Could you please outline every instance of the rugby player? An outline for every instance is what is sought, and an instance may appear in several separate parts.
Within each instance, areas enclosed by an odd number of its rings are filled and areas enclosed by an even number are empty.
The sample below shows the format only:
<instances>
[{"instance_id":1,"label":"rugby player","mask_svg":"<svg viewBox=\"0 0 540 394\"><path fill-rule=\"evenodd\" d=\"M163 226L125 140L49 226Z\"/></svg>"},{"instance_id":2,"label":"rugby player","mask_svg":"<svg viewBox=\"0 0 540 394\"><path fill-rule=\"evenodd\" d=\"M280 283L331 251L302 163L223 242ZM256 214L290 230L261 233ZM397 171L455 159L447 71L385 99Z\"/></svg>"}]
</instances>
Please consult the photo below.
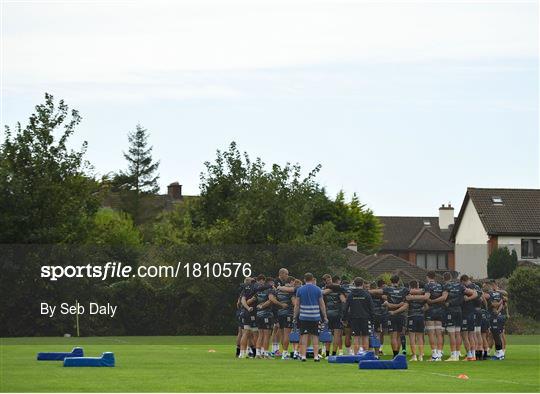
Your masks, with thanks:
<instances>
[{"instance_id":1,"label":"rugby player","mask_svg":"<svg viewBox=\"0 0 540 394\"><path fill-rule=\"evenodd\" d=\"M504 290L500 288L495 280L492 281L492 286L494 290L500 292L502 295L502 304L499 310L500 315L499 316L499 326L501 333L502 348L503 358L505 357L506 346L505 323L509 317L508 310L508 293Z\"/></svg>"},{"instance_id":2,"label":"rugby player","mask_svg":"<svg viewBox=\"0 0 540 394\"><path fill-rule=\"evenodd\" d=\"M284 281L283 285L278 287L276 295L277 300L281 303L282 307L278 309L277 313L278 317L278 322L281 340L282 348L283 351L281 356L284 360L290 358L289 353L289 335L293 326L294 297L294 293L288 291L280 290L280 288L285 287L289 289L294 289L294 284L295 278L288 276ZM278 355L274 349L274 351L277 357Z\"/></svg>"},{"instance_id":3,"label":"rugby player","mask_svg":"<svg viewBox=\"0 0 540 394\"><path fill-rule=\"evenodd\" d=\"M301 336L300 343L300 353L301 361L305 362L307 349L308 337L311 339L314 355L314 362L320 362L319 348L318 325L322 314L322 319L326 324L328 320L321 289L316 286L316 281L312 273L306 273L304 276L305 285L301 286L296 292L294 311L295 318L298 322Z\"/></svg>"},{"instance_id":4,"label":"rugby player","mask_svg":"<svg viewBox=\"0 0 540 394\"><path fill-rule=\"evenodd\" d=\"M329 322L328 327L331 331L333 335L333 346L332 355L336 355L338 351L342 355L342 337L343 327L342 323L343 305L345 303L346 299L343 289L340 284L341 281L339 276L332 276L330 283L327 282L323 292L324 299L327 310L327 314ZM330 349L331 343L326 343L326 356L328 357L330 353Z\"/></svg>"},{"instance_id":5,"label":"rugby player","mask_svg":"<svg viewBox=\"0 0 540 394\"><path fill-rule=\"evenodd\" d=\"M495 355L491 358L495 360L500 360L504 359L504 354L502 350L503 348L501 334L502 333L500 312L503 302L503 296L501 292L497 291L492 282L490 284L488 292L484 293L484 296L487 302L488 306L491 333L495 346Z\"/></svg>"},{"instance_id":6,"label":"rugby player","mask_svg":"<svg viewBox=\"0 0 540 394\"><path fill-rule=\"evenodd\" d=\"M384 279L379 279L370 285L370 294L372 295L372 299L374 307L374 312L372 324L373 325L374 335L379 339L381 346L378 348L374 349L377 356L382 353L382 348L384 341L384 335L389 317L387 308L383 304L386 297L383 295L374 294L371 290L382 289L384 285Z\"/></svg>"},{"instance_id":7,"label":"rugby player","mask_svg":"<svg viewBox=\"0 0 540 394\"><path fill-rule=\"evenodd\" d=\"M275 322L272 333L272 352L274 355L279 357L281 355L279 352L279 345L281 337L282 331L279 326L279 319L277 315L277 308L274 308L274 312ZM278 287L286 284L287 279L289 274L288 270L285 268L281 268L278 272L278 276L275 281L275 286Z\"/></svg>"},{"instance_id":8,"label":"rugby player","mask_svg":"<svg viewBox=\"0 0 540 394\"><path fill-rule=\"evenodd\" d=\"M446 361L459 361L460 354L461 338L460 334L462 322L462 306L465 294L466 295L470 296L474 294L473 290L466 288L461 282L453 281L450 272L445 272L443 275L444 284L443 285L443 295L445 303L445 321L450 343L451 355Z\"/></svg>"},{"instance_id":9,"label":"rugby player","mask_svg":"<svg viewBox=\"0 0 540 394\"><path fill-rule=\"evenodd\" d=\"M244 278L244 282L240 285L239 290L239 295L237 299L236 308L236 317L238 328L237 338L236 345L236 357L240 357L241 341L243 333L242 330L243 330L242 313L243 308L241 300L245 285L251 283L252 278Z\"/></svg>"},{"instance_id":10,"label":"rugby player","mask_svg":"<svg viewBox=\"0 0 540 394\"><path fill-rule=\"evenodd\" d=\"M255 296L257 304L256 307L256 316L257 326L259 333L256 348L256 358L270 358L267 349L270 339L271 331L274 324L274 317L272 309L272 305L275 304L282 306L282 304L277 301L273 287L273 278L265 278L264 275L259 275L258 280L264 278L265 287L259 288Z\"/></svg>"},{"instance_id":11,"label":"rugby player","mask_svg":"<svg viewBox=\"0 0 540 394\"><path fill-rule=\"evenodd\" d=\"M352 288L350 293L347 297L344 308L344 318L349 321L351 332L354 338L354 353L357 354L369 348L369 327L370 323L373 319L373 303L372 298L368 291L363 288L364 284L364 279L357 277L354 280L354 288Z\"/></svg>"},{"instance_id":12,"label":"rugby player","mask_svg":"<svg viewBox=\"0 0 540 394\"><path fill-rule=\"evenodd\" d=\"M483 359L483 350L482 327L482 323L483 315L482 317L483 297L483 292L481 288L477 283L473 282L472 276L469 276L472 288L477 292L478 296L474 301L474 314L475 322L474 326L475 352L475 358L478 362Z\"/></svg>"},{"instance_id":13,"label":"rugby player","mask_svg":"<svg viewBox=\"0 0 540 394\"><path fill-rule=\"evenodd\" d=\"M460 278L460 282L467 288L471 289L475 292L471 295L465 295L462 307L462 318L461 333L464 346L467 353L466 357L464 361L476 361L476 350L477 346L476 341L476 315L477 317L476 309L477 301L481 295L481 292L478 292L471 280L467 275L462 275Z\"/></svg>"},{"instance_id":14,"label":"rugby player","mask_svg":"<svg viewBox=\"0 0 540 394\"><path fill-rule=\"evenodd\" d=\"M405 314L408 308L408 304L406 298L409 292L408 289L400 285L400 279L398 275L393 275L391 278L391 286L372 290L373 294L381 295L385 295L388 299L382 304L387 307L389 311L389 316L388 327L391 337L391 345L394 356L399 354L400 344L400 337L403 331L405 324Z\"/></svg>"},{"instance_id":15,"label":"rugby player","mask_svg":"<svg viewBox=\"0 0 540 394\"><path fill-rule=\"evenodd\" d=\"M408 309L407 328L409 333L410 345L412 356L410 361L423 361L424 349L424 334L425 328L424 311L424 307L431 294L409 294L405 297L408 303ZM409 289L411 293L416 290L419 290L419 285L418 281L414 280L409 283Z\"/></svg>"},{"instance_id":16,"label":"rugby player","mask_svg":"<svg viewBox=\"0 0 540 394\"><path fill-rule=\"evenodd\" d=\"M354 354L353 350L351 346L351 330L348 322L344 317L342 320L343 331L345 339L345 343L346 353L350 355ZM352 289L352 287L347 277L343 276L341 279L341 285L343 289L345 297L348 297Z\"/></svg>"},{"instance_id":17,"label":"rugby player","mask_svg":"<svg viewBox=\"0 0 540 394\"><path fill-rule=\"evenodd\" d=\"M428 271L426 278L427 282L424 286L424 292L429 295L427 302L428 308L425 313L425 323L432 353L431 361L441 361L443 356L444 338L443 325L444 307L443 286L435 280L436 276L435 271Z\"/></svg>"},{"instance_id":18,"label":"rugby player","mask_svg":"<svg viewBox=\"0 0 540 394\"><path fill-rule=\"evenodd\" d=\"M482 360L486 360L489 358L490 342L489 334L490 330L490 323L488 305L487 301L486 294L490 289L490 284L484 283L482 287L483 294L482 298L481 315L482 315L481 326L482 348L483 352L482 356Z\"/></svg>"},{"instance_id":19,"label":"rugby player","mask_svg":"<svg viewBox=\"0 0 540 394\"><path fill-rule=\"evenodd\" d=\"M243 308L241 313L241 317L243 326L242 335L240 345L240 351L239 358L244 358L249 356L251 351L252 356L255 356L255 351L254 346L258 338L258 333L256 321L256 310L254 306L255 302L254 297L256 295L258 287L264 285L264 275L260 281L258 282L250 278L245 279L250 279L244 286L240 301ZM250 343L252 346L251 350L249 347Z\"/></svg>"}]
</instances>

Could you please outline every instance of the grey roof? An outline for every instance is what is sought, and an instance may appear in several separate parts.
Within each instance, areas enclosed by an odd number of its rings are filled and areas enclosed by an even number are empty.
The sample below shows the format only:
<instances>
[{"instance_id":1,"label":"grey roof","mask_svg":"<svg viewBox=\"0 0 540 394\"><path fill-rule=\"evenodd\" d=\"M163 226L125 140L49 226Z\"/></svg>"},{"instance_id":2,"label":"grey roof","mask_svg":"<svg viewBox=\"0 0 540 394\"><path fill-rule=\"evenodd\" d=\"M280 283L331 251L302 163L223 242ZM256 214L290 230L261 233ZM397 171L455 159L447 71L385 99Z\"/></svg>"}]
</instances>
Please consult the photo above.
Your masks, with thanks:
<instances>
[{"instance_id":1,"label":"grey roof","mask_svg":"<svg viewBox=\"0 0 540 394\"><path fill-rule=\"evenodd\" d=\"M348 248L345 248L344 251L346 257L349 264L353 265L362 260L366 257L366 255L362 253L352 250Z\"/></svg>"},{"instance_id":2,"label":"grey roof","mask_svg":"<svg viewBox=\"0 0 540 394\"><path fill-rule=\"evenodd\" d=\"M392 216L379 216L378 218L382 224L383 232L383 244L381 247L381 251L399 251L414 250L437 251L449 251L453 250L453 246L449 241L451 233L451 229L445 230L440 230L438 217L414 217ZM429 221L429 225L424 224Z\"/></svg>"},{"instance_id":3,"label":"grey roof","mask_svg":"<svg viewBox=\"0 0 540 394\"><path fill-rule=\"evenodd\" d=\"M355 267L365 269L372 277L377 277L385 273L393 274L397 274L405 281L407 281L415 279L420 281L424 281L428 270L426 270L410 263L406 260L391 254L383 254L379 255L370 255L352 265Z\"/></svg>"},{"instance_id":4,"label":"grey roof","mask_svg":"<svg viewBox=\"0 0 540 394\"><path fill-rule=\"evenodd\" d=\"M454 239L458 229L468 202L472 202L488 235L540 235L540 189L511 189L489 188L476 188L468 187L456 224L452 233L452 239ZM502 199L502 203L497 204L493 202L493 197L498 197Z\"/></svg>"}]
</instances>

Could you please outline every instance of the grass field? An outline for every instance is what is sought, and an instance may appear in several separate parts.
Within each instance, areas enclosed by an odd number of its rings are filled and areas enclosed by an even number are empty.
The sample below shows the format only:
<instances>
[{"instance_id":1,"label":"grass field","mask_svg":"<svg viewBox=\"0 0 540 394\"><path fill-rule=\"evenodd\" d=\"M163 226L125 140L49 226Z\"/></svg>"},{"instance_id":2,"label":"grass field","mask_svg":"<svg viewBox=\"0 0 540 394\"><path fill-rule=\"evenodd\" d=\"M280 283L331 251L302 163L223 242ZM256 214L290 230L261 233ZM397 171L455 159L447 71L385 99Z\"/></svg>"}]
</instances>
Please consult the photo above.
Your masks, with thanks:
<instances>
[{"instance_id":1,"label":"grass field","mask_svg":"<svg viewBox=\"0 0 540 394\"><path fill-rule=\"evenodd\" d=\"M409 370L381 371L360 371L356 365L317 363L310 360L306 363L290 360L239 360L234 357L234 337L111 337L89 338L12 338L0 340L0 392L266 392L460 392L540 392L540 336L510 336L506 361L438 363L409 363ZM36 353L40 351L70 351L74 345L83 345L86 355L99 355L105 351L115 352L117 363L116 368L63 368L61 362L36 362ZM457 379L460 374L468 374L469 380Z\"/></svg>"}]
</instances>

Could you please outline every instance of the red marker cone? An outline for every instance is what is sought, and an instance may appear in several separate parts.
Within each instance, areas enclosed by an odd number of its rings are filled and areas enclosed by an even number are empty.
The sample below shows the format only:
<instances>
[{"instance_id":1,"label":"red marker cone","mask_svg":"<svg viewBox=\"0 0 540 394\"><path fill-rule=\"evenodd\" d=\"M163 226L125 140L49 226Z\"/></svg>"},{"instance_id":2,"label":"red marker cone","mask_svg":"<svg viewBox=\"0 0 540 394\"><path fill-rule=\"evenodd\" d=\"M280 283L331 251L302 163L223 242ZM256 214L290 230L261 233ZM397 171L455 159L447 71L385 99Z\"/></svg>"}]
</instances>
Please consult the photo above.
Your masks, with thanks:
<instances>
[{"instance_id":1,"label":"red marker cone","mask_svg":"<svg viewBox=\"0 0 540 394\"><path fill-rule=\"evenodd\" d=\"M468 376L464 374L461 374L457 376L457 378L465 380L468 380L469 378Z\"/></svg>"}]
</instances>

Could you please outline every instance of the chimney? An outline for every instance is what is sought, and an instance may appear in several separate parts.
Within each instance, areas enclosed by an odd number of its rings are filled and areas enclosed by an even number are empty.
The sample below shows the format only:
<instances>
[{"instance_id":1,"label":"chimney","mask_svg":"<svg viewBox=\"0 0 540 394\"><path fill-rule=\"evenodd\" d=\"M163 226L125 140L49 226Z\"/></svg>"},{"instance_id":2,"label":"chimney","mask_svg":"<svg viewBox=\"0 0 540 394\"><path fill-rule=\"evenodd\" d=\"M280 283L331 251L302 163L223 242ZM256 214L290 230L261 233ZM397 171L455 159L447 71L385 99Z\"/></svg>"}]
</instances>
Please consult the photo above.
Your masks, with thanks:
<instances>
[{"instance_id":1,"label":"chimney","mask_svg":"<svg viewBox=\"0 0 540 394\"><path fill-rule=\"evenodd\" d=\"M450 226L454 225L454 209L449 202L448 206L442 205L439 209L439 226L441 230L446 230L450 228Z\"/></svg>"},{"instance_id":2,"label":"chimney","mask_svg":"<svg viewBox=\"0 0 540 394\"><path fill-rule=\"evenodd\" d=\"M355 252L359 251L357 249L357 243L353 240L351 240L347 245L347 249L349 249Z\"/></svg>"},{"instance_id":3,"label":"chimney","mask_svg":"<svg viewBox=\"0 0 540 394\"><path fill-rule=\"evenodd\" d=\"M178 182L174 182L169 185L168 186L168 195L174 199L182 199L182 184L181 186Z\"/></svg>"}]
</instances>

